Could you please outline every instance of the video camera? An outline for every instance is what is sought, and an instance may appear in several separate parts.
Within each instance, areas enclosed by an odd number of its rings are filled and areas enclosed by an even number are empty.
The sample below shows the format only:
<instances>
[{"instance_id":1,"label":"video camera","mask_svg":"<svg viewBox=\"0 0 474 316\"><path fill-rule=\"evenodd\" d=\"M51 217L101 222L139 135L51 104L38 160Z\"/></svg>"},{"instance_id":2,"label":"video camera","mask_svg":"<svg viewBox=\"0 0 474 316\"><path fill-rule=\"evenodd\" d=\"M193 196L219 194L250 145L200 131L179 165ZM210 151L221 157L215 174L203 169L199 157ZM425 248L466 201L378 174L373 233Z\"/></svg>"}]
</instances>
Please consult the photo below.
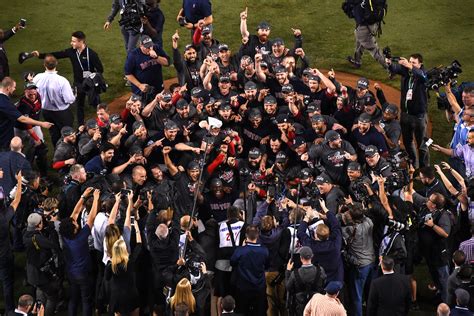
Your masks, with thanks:
<instances>
[{"instance_id":1,"label":"video camera","mask_svg":"<svg viewBox=\"0 0 474 316\"><path fill-rule=\"evenodd\" d=\"M441 66L435 67L427 71L427 75L428 81L427 79L426 87L431 90L438 90L440 87L445 86L451 81L454 86L458 82L455 80L462 71L461 64L455 59L450 65L445 67Z\"/></svg>"},{"instance_id":2,"label":"video camera","mask_svg":"<svg viewBox=\"0 0 474 316\"><path fill-rule=\"evenodd\" d=\"M391 48L387 46L388 47L383 48L383 56L388 59L389 59L393 62L398 63L399 60L400 62L400 57L393 57L392 55Z\"/></svg>"},{"instance_id":3,"label":"video camera","mask_svg":"<svg viewBox=\"0 0 474 316\"><path fill-rule=\"evenodd\" d=\"M141 18L146 16L147 11L148 13L148 8L145 3L140 0L131 0L127 1L123 9L119 23L120 26L124 26L125 30L129 31L130 30L140 33L140 30L142 26Z\"/></svg>"}]
</instances>

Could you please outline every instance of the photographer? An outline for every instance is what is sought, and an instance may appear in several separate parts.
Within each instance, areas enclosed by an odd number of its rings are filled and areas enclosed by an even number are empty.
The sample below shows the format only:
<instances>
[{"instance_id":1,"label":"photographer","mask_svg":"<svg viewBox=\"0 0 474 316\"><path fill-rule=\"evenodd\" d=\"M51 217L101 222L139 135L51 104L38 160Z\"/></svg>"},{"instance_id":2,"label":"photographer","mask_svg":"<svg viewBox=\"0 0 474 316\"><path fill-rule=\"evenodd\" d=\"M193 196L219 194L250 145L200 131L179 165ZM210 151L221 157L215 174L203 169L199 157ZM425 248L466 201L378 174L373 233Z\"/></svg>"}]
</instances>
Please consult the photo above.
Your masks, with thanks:
<instances>
[{"instance_id":1,"label":"photographer","mask_svg":"<svg viewBox=\"0 0 474 316\"><path fill-rule=\"evenodd\" d=\"M379 151L376 146L370 145L365 148L364 155L365 153L366 169L367 173L376 175L377 176L382 176L386 178L390 177L392 174L392 169L389 163L379 154Z\"/></svg>"},{"instance_id":2,"label":"photographer","mask_svg":"<svg viewBox=\"0 0 474 316\"><path fill-rule=\"evenodd\" d=\"M123 23L122 19L129 20L130 11L134 9L138 6L143 6L139 0L113 0L111 11L103 27L105 31L109 30L110 26L116 15L120 12L122 18L119 23L123 37L126 51L128 53L135 49L140 35L139 31L132 28L127 27L127 23ZM135 15L130 22L135 22ZM123 13L127 12L124 17ZM139 21L140 25L141 27L141 21Z\"/></svg>"},{"instance_id":3,"label":"photographer","mask_svg":"<svg viewBox=\"0 0 474 316\"><path fill-rule=\"evenodd\" d=\"M76 204L80 197L81 193L81 186L87 179L87 174L83 166L79 164L76 164L71 167L68 175L65 179L65 183L62 187L58 197L59 203L59 215L61 219L66 218L70 216Z\"/></svg>"},{"instance_id":4,"label":"photographer","mask_svg":"<svg viewBox=\"0 0 474 316\"><path fill-rule=\"evenodd\" d=\"M140 18L143 25L143 32L147 35L151 37L154 43L162 47L163 47L163 41L162 37L165 20L165 16L159 6L160 0L145 0L146 4L145 15Z\"/></svg>"},{"instance_id":5,"label":"photographer","mask_svg":"<svg viewBox=\"0 0 474 316\"><path fill-rule=\"evenodd\" d=\"M362 169L361 165L357 162L350 162L347 168L347 175L350 181L348 189L350 196L357 202L363 202L368 200L369 196L366 186L366 184L371 185L371 180L366 176L362 174Z\"/></svg>"},{"instance_id":6,"label":"photographer","mask_svg":"<svg viewBox=\"0 0 474 316\"><path fill-rule=\"evenodd\" d=\"M200 22L204 25L210 25L213 21L211 1L207 0L196 1L190 0L184 0L181 8L176 18L176 19L180 26L184 27L190 30L192 35Z\"/></svg>"},{"instance_id":7,"label":"photographer","mask_svg":"<svg viewBox=\"0 0 474 316\"><path fill-rule=\"evenodd\" d=\"M423 65L423 57L419 54L412 54L408 59L401 57L398 63L392 63L392 59L386 58L385 60L389 68L392 73L401 75L401 101L400 105L401 111L401 118L400 122L402 129L402 134L403 142L411 160L416 166L423 167L429 165L429 152L424 139L426 135L427 117L427 90L426 86L427 78ZM416 149L413 141L415 140L418 148ZM419 155L419 160L415 159ZM415 154L418 149L418 155Z\"/></svg>"},{"instance_id":8,"label":"photographer","mask_svg":"<svg viewBox=\"0 0 474 316\"><path fill-rule=\"evenodd\" d=\"M434 283L439 292L442 301L446 303L447 295L447 279L449 275L448 266L449 254L447 240L451 231L452 225L449 213L445 210L445 197L439 193L432 193L426 202L426 207L422 209L419 214L420 224L419 233L420 247L422 254L426 261Z\"/></svg>"},{"instance_id":9,"label":"photographer","mask_svg":"<svg viewBox=\"0 0 474 316\"><path fill-rule=\"evenodd\" d=\"M31 213L28 218L28 224L27 229L23 237L24 243L26 247L26 265L27 279L28 283L35 287L46 299L42 301L46 302L45 315L48 316L54 315L57 303L60 288L59 279L59 274L57 262L60 249L59 240L53 223L46 221L37 213Z\"/></svg>"}]
</instances>

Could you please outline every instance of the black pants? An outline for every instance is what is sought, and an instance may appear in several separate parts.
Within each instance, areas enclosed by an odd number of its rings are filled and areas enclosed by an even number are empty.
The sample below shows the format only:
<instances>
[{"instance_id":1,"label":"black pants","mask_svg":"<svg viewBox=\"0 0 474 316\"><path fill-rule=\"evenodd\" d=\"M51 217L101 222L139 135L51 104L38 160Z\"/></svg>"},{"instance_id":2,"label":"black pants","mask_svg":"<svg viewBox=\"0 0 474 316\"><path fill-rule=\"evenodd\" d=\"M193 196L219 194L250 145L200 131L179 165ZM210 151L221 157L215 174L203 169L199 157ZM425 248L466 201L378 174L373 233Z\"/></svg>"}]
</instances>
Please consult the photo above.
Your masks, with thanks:
<instances>
[{"instance_id":1,"label":"black pants","mask_svg":"<svg viewBox=\"0 0 474 316\"><path fill-rule=\"evenodd\" d=\"M8 254L10 255L0 258L0 280L3 286L3 291L5 306L5 315L9 311L13 311L15 307L14 302L13 288L14 286L14 259L13 254Z\"/></svg>"},{"instance_id":2,"label":"black pants","mask_svg":"<svg viewBox=\"0 0 474 316\"><path fill-rule=\"evenodd\" d=\"M246 316L262 315L266 315L267 305L267 301L265 288L261 289L251 290L246 290L236 289L236 311Z\"/></svg>"},{"instance_id":3,"label":"black pants","mask_svg":"<svg viewBox=\"0 0 474 316\"><path fill-rule=\"evenodd\" d=\"M82 90L81 84L76 84L77 94L75 104L76 105L77 121L78 126L83 125L84 125L84 116L85 118L84 111L86 95ZM90 105L94 107L101 102L100 101L99 95L92 100L89 97L88 101Z\"/></svg>"},{"instance_id":4,"label":"black pants","mask_svg":"<svg viewBox=\"0 0 474 316\"><path fill-rule=\"evenodd\" d=\"M415 166L420 168L430 165L430 160L428 147L425 144L426 131L427 123L427 114L417 115L419 116L411 115L406 113L402 113L400 122L402 130L402 137L405 148L408 154L410 159L414 162ZM418 164L416 157L418 151ZM416 148L414 142L416 142Z\"/></svg>"},{"instance_id":5,"label":"black pants","mask_svg":"<svg viewBox=\"0 0 474 316\"><path fill-rule=\"evenodd\" d=\"M72 113L69 108L61 111L56 111L42 110L44 121L50 122L54 124L49 130L52 141L54 148L61 137L60 130L61 132L62 127L67 126L73 127L74 118Z\"/></svg>"}]
</instances>

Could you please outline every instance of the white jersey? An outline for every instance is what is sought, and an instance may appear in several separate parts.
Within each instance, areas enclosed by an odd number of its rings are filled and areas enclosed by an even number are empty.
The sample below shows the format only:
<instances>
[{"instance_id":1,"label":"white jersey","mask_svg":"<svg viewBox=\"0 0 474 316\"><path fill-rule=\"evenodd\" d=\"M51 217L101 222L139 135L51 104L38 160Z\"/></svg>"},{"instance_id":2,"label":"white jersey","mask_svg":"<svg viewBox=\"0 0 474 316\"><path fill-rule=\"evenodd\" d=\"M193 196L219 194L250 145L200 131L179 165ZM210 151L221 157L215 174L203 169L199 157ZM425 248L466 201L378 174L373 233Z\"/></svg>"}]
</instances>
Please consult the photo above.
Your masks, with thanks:
<instances>
[{"instance_id":1,"label":"white jersey","mask_svg":"<svg viewBox=\"0 0 474 316\"><path fill-rule=\"evenodd\" d=\"M220 223L219 224L219 248L232 247L233 247L231 238L227 223L228 222L224 221ZM241 230L244 225L244 221L237 221L237 222L230 224L233 236L234 236L235 246L240 246L240 238Z\"/></svg>"}]
</instances>

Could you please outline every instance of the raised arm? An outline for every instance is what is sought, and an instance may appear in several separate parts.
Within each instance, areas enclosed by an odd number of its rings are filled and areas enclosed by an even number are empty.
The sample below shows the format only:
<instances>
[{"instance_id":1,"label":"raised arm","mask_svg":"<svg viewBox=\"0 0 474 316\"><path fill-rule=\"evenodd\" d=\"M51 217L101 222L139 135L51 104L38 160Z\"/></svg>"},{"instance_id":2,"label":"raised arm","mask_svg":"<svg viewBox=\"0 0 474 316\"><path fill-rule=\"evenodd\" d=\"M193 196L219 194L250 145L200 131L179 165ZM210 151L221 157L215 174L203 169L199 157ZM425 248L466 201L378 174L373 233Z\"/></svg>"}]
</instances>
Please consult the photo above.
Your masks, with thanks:
<instances>
[{"instance_id":1,"label":"raised arm","mask_svg":"<svg viewBox=\"0 0 474 316\"><path fill-rule=\"evenodd\" d=\"M114 224L115 222L118 211L120 205L121 197L121 192L115 194L115 202L113 206L109 216L108 225Z\"/></svg>"},{"instance_id":2,"label":"raised arm","mask_svg":"<svg viewBox=\"0 0 474 316\"><path fill-rule=\"evenodd\" d=\"M87 225L92 229L94 221L98 211L99 205L100 191L99 189L95 189L93 195L93 203L87 221Z\"/></svg>"},{"instance_id":3,"label":"raised arm","mask_svg":"<svg viewBox=\"0 0 474 316\"><path fill-rule=\"evenodd\" d=\"M17 180L17 187L14 198L10 205L13 209L14 213L17 210L18 206L21 201L22 191L22 174L21 169L16 176Z\"/></svg>"},{"instance_id":4,"label":"raised arm","mask_svg":"<svg viewBox=\"0 0 474 316\"><path fill-rule=\"evenodd\" d=\"M130 191L129 192L127 195L128 202L125 219L124 223L124 227L129 227L127 228L131 229L131 213L133 202L133 193L134 192Z\"/></svg>"},{"instance_id":5,"label":"raised arm","mask_svg":"<svg viewBox=\"0 0 474 316\"><path fill-rule=\"evenodd\" d=\"M165 147L164 147L162 151L164 159L165 164L169 171L171 176L175 176L179 171L177 167L174 165L169 156L169 154L172 149L171 147L167 146Z\"/></svg>"},{"instance_id":6,"label":"raised arm","mask_svg":"<svg viewBox=\"0 0 474 316\"><path fill-rule=\"evenodd\" d=\"M248 39L250 34L249 33L247 29L247 21L248 9L246 6L245 10L240 13L240 30L242 38L243 39Z\"/></svg>"},{"instance_id":7,"label":"raised arm","mask_svg":"<svg viewBox=\"0 0 474 316\"><path fill-rule=\"evenodd\" d=\"M254 55L256 56L254 57L255 61L255 68L257 77L260 82L265 82L266 80L266 76L262 69L261 68L261 62L263 59L262 55L259 53Z\"/></svg>"},{"instance_id":8,"label":"raised arm","mask_svg":"<svg viewBox=\"0 0 474 316\"><path fill-rule=\"evenodd\" d=\"M74 221L77 221L77 218L81 211L82 211L84 202L90 194L94 189L93 187L88 187L83 193L80 198L76 204L74 209L70 216Z\"/></svg>"},{"instance_id":9,"label":"raised arm","mask_svg":"<svg viewBox=\"0 0 474 316\"><path fill-rule=\"evenodd\" d=\"M393 213L388 201L387 195L386 194L384 185L386 180L384 177L378 175L377 180L379 188L379 197L382 205L387 212L389 218L393 218Z\"/></svg>"}]
</instances>

